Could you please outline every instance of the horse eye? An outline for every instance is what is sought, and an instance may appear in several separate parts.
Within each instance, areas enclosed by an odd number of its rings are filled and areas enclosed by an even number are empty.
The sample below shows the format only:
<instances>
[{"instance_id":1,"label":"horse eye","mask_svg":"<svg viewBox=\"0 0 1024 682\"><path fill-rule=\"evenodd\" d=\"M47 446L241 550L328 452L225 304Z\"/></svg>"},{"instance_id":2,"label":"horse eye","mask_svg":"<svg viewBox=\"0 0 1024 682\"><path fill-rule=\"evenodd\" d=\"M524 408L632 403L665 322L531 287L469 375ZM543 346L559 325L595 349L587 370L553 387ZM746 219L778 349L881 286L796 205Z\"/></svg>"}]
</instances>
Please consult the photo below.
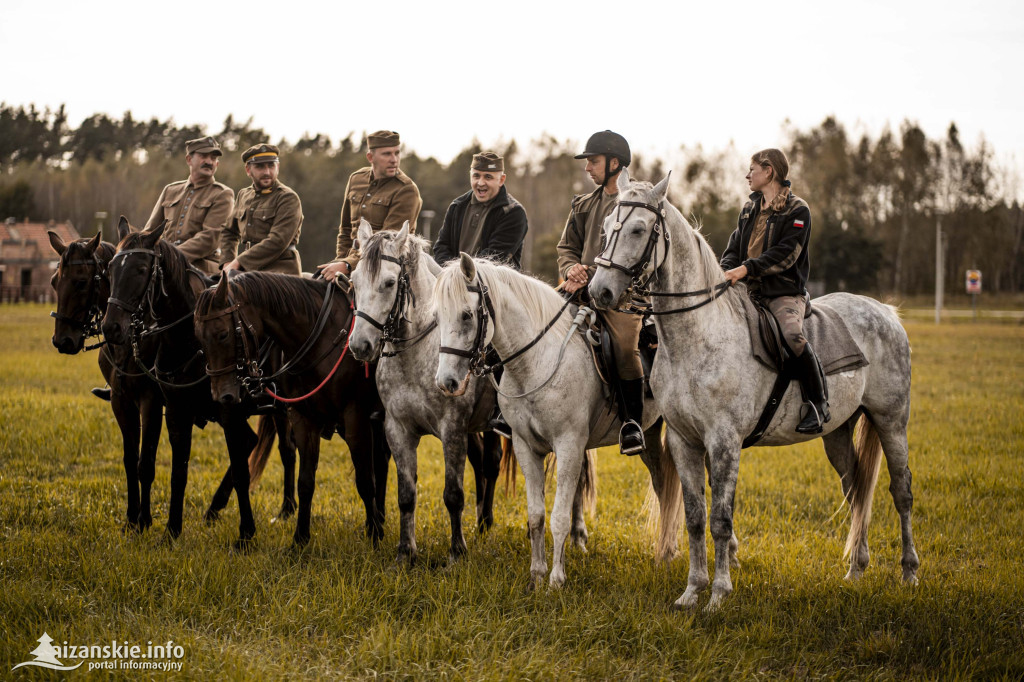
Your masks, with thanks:
<instances>
[{"instance_id":1,"label":"horse eye","mask_svg":"<svg viewBox=\"0 0 1024 682\"><path fill-rule=\"evenodd\" d=\"M636 228L632 230L631 234L634 236L639 236L643 234L645 229L641 228Z\"/></svg>"},{"instance_id":2,"label":"horse eye","mask_svg":"<svg viewBox=\"0 0 1024 682\"><path fill-rule=\"evenodd\" d=\"M463 311L461 315L461 319L464 321L469 321L472 317L472 313L468 311Z\"/></svg>"},{"instance_id":3,"label":"horse eye","mask_svg":"<svg viewBox=\"0 0 1024 682\"><path fill-rule=\"evenodd\" d=\"M384 287L387 288L393 287L395 284L395 279L388 279L388 280L384 282Z\"/></svg>"}]
</instances>

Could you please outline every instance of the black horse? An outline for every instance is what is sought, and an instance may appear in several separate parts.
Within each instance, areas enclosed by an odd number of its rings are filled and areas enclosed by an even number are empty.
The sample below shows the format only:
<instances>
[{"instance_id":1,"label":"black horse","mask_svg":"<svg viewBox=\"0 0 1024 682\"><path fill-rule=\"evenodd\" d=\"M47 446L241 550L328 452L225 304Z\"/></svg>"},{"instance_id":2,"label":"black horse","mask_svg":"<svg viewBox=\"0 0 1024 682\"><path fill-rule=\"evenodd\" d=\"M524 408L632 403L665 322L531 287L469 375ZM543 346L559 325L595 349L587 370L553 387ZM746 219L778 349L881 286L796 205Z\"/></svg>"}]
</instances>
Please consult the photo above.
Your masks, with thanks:
<instances>
[{"instance_id":1,"label":"black horse","mask_svg":"<svg viewBox=\"0 0 1024 682\"><path fill-rule=\"evenodd\" d=\"M337 432L348 444L355 470L356 486L366 511L366 535L376 542L383 537L384 503L389 454L378 420L370 419L374 412L383 410L375 384L373 368L357 361L348 352L348 335L354 318L349 297L332 283L272 273L251 272L229 277L225 273L215 289L203 291L196 306L195 331L207 356L213 397L227 407L235 405L248 394L256 395L264 392L289 405L288 415L301 458L298 486L299 508L294 540L298 546L308 542L311 509L321 438L329 439ZM269 339L287 360L273 371L260 362L260 346ZM236 485L236 492L241 496L244 490Z\"/></svg>"}]
</instances>

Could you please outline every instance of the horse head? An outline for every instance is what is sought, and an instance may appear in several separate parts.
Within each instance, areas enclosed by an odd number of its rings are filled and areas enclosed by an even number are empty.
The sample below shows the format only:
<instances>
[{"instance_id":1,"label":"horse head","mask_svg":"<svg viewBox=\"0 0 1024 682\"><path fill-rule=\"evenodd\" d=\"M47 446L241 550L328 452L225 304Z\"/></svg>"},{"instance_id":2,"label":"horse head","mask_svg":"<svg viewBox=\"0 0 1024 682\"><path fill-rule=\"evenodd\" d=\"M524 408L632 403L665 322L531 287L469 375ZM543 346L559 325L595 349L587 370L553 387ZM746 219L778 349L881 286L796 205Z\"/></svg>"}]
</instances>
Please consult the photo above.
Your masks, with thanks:
<instances>
[{"instance_id":1,"label":"horse head","mask_svg":"<svg viewBox=\"0 0 1024 682\"><path fill-rule=\"evenodd\" d=\"M442 270L434 287L434 308L440 334L440 356L435 382L440 390L449 396L460 396L466 391L470 372L480 362L493 334L493 325L488 325L488 320L493 318L493 307L488 296L488 290L479 277L475 261L467 253L461 253L460 260L449 263Z\"/></svg>"},{"instance_id":2,"label":"horse head","mask_svg":"<svg viewBox=\"0 0 1024 682\"><path fill-rule=\"evenodd\" d=\"M350 351L357 360L368 362L377 358L386 342L394 338L403 319L407 319L406 305L410 302L410 275L418 262L417 251L422 250L421 240L410 236L409 221L405 222L400 231L381 230L374 234L371 225L361 218L358 233L361 256L360 263L351 276L355 295L356 318L349 343Z\"/></svg>"},{"instance_id":3,"label":"horse head","mask_svg":"<svg viewBox=\"0 0 1024 682\"><path fill-rule=\"evenodd\" d=\"M636 284L646 283L664 260L670 238L665 223L671 208L665 201L671 173L655 185L645 182L632 180L624 167L617 177L619 200L614 211L606 218L603 226L605 247L599 257L594 260L599 269L589 284L589 292L596 305L601 308L612 308L622 303L629 289Z\"/></svg>"},{"instance_id":4,"label":"horse head","mask_svg":"<svg viewBox=\"0 0 1024 682\"><path fill-rule=\"evenodd\" d=\"M98 232L93 238L65 243L56 232L48 231L50 244L60 257L58 268L50 280L57 297L57 311L50 314L56 319L52 343L62 354L76 354L83 349L86 338L98 334L98 318L102 313L109 291L103 257L106 249L99 249L102 235Z\"/></svg>"},{"instance_id":5,"label":"horse head","mask_svg":"<svg viewBox=\"0 0 1024 682\"><path fill-rule=\"evenodd\" d=\"M108 268L110 287L110 295L101 328L107 341L114 346L126 346L129 341L128 332L131 327L141 330L146 314L152 312L153 299L155 295L154 285L159 285L161 271L159 254L155 249L164 229L164 223L149 232L140 232L133 229L125 217L121 216L118 226L119 244Z\"/></svg>"},{"instance_id":6,"label":"horse head","mask_svg":"<svg viewBox=\"0 0 1024 682\"><path fill-rule=\"evenodd\" d=\"M241 398L241 388L242 374L247 360L243 345L243 318L240 311L244 304L235 300L239 293L238 287L233 287L228 273L222 273L217 285L200 293L194 313L194 329L196 337L202 347L207 363L206 373L211 377L211 391L213 399L227 405L238 403Z\"/></svg>"}]
</instances>

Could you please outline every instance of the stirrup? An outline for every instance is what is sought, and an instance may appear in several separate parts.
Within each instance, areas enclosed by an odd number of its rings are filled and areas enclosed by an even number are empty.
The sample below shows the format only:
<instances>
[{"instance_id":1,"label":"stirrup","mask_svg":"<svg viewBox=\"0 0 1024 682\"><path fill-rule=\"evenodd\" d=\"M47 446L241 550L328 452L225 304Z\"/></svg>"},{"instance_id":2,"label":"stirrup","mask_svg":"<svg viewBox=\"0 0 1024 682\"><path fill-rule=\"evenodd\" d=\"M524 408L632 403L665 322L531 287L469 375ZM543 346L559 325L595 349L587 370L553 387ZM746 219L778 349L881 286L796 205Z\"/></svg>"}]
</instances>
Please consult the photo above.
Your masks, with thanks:
<instances>
[{"instance_id":1,"label":"stirrup","mask_svg":"<svg viewBox=\"0 0 1024 682\"><path fill-rule=\"evenodd\" d=\"M814 403L810 401L807 401L803 404L809 408L808 412L799 423L795 429L797 433L812 435L823 433L823 425L830 420L830 416L827 411L827 402L825 405L825 415L822 419L822 414Z\"/></svg>"},{"instance_id":2,"label":"stirrup","mask_svg":"<svg viewBox=\"0 0 1024 682\"><path fill-rule=\"evenodd\" d=\"M489 428L495 433L507 439L511 439L512 435L510 427L499 412L495 417L491 418L488 422Z\"/></svg>"},{"instance_id":3,"label":"stirrup","mask_svg":"<svg viewBox=\"0 0 1024 682\"><path fill-rule=\"evenodd\" d=\"M624 455L635 455L641 453L646 447L643 431L639 424L633 420L628 420L621 425L619 436L620 453Z\"/></svg>"}]
</instances>

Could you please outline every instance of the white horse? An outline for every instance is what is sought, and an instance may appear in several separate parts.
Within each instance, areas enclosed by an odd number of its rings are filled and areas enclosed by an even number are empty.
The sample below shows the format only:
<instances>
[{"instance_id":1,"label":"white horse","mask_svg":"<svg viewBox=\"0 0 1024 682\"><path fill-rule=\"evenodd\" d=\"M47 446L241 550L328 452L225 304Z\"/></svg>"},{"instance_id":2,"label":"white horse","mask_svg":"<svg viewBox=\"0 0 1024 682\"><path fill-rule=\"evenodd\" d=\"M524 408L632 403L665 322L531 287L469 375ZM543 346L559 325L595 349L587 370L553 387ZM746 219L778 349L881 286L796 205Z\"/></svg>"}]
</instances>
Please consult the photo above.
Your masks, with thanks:
<instances>
[{"instance_id":1,"label":"white horse","mask_svg":"<svg viewBox=\"0 0 1024 682\"><path fill-rule=\"evenodd\" d=\"M690 552L689 584L675 606L692 609L708 581L705 533L706 513L704 473L707 464L712 494L710 527L715 546L715 575L708 610L715 609L732 590L730 572L733 506L743 439L752 432L771 391L776 375L754 359L741 297L748 295L743 285L725 289L725 277L708 243L666 199L668 177L656 185L631 181L625 169L618 178L620 208L605 221L606 249L589 289L598 305L611 306L623 300L626 290L639 280L650 281L660 342L651 381L658 405L668 424L668 444L682 481ZM910 347L895 309L865 297L837 292L813 301L816 307L831 307L839 313L870 364L827 377L832 419L822 436L827 456L839 475L844 495L851 508L851 525L845 552L852 555L847 579L859 578L869 563L867 533L874 489L883 449L891 480L890 491L901 520L903 581L915 584L919 561L914 546L911 524L912 498L906 429L910 411ZM785 445L817 438L795 432L802 402L799 391L789 390L758 445ZM700 292L683 298L665 297L671 293ZM854 428L859 419L857 445L853 443ZM666 313L683 306L687 311Z\"/></svg>"},{"instance_id":2,"label":"white horse","mask_svg":"<svg viewBox=\"0 0 1024 682\"><path fill-rule=\"evenodd\" d=\"M445 267L436 281L434 303L442 346L435 384L450 396L465 391L472 369L481 369L488 343L506 361L497 400L511 428L515 453L526 479L529 535L532 549L531 574L534 586L540 585L547 572L545 544L544 458L551 451L556 455L557 483L550 524L554 546L550 585L559 588L565 580L564 547L570 524L570 513L585 449L618 443L619 420L605 399L605 388L594 367L593 356L583 336L574 330L575 307L567 308L561 296L547 284L502 265L464 255ZM660 544L662 557L674 555L679 505L679 487L670 457L665 453L660 421L652 401L648 400L644 421L647 449L641 456L650 472L661 510Z\"/></svg>"},{"instance_id":3,"label":"white horse","mask_svg":"<svg viewBox=\"0 0 1024 682\"><path fill-rule=\"evenodd\" d=\"M450 516L451 534L449 561L456 561L468 551L461 523L464 504L463 479L467 454L475 472L478 532L489 528L493 522L493 498L501 467L501 450L497 434L490 432L487 422L495 404L495 392L488 380L472 379L464 393L454 400L439 399L434 381L438 358L439 334L431 308L435 279L441 269L425 251L428 242L409 233L408 221L399 232L382 230L374 234L369 223L362 219L357 233L363 257L352 276L356 305L356 320L348 343L352 354L361 361L379 360L376 375L377 386L386 410L385 431L396 462L400 519L399 561L412 564L416 559L415 514L417 491L417 446L424 435L433 435L441 441L445 460L444 502ZM573 542L585 549L587 533L583 512L595 495L592 461L586 460L573 507ZM482 439L469 435L484 431Z\"/></svg>"}]
</instances>

